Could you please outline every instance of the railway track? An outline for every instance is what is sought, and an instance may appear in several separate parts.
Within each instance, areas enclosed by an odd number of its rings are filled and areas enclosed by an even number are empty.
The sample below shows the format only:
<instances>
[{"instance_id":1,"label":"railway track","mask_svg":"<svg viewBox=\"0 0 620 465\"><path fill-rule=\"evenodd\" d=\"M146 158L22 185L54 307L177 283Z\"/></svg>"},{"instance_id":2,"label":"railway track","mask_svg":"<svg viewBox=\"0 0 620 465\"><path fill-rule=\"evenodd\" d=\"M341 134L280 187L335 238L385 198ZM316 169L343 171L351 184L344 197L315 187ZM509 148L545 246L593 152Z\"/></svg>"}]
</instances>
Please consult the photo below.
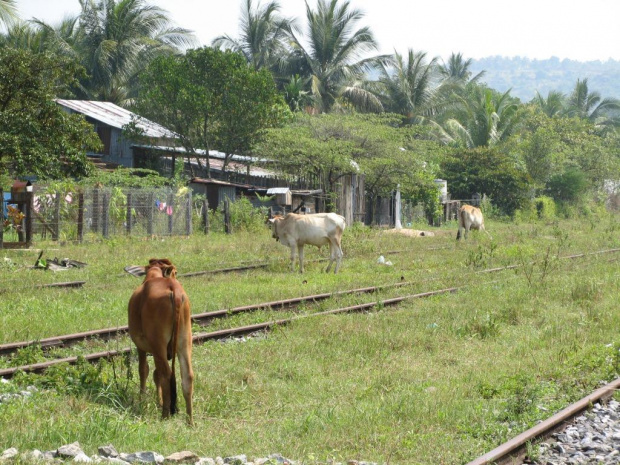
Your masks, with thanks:
<instances>
[{"instance_id":1,"label":"railway track","mask_svg":"<svg viewBox=\"0 0 620 465\"><path fill-rule=\"evenodd\" d=\"M407 286L413 284L408 282L402 282L393 284L352 289L286 299L243 306L232 308L200 313L192 315L192 321L203 326L213 319L226 317L235 314L255 311L263 309L288 309L296 307L304 303L314 303L334 297L356 294L368 294L391 288ZM38 345L43 349L47 349L70 346L90 338L98 338L104 340L108 340L129 331L127 325L64 335L41 339L8 343L0 345L0 355L9 355L29 346Z\"/></svg>"},{"instance_id":2,"label":"railway track","mask_svg":"<svg viewBox=\"0 0 620 465\"><path fill-rule=\"evenodd\" d=\"M268 330L276 326L282 326L301 319L344 313L357 312L373 309L380 305L384 307L397 305L406 300L429 297L449 293L457 292L459 288L453 287L381 300L350 306L299 316L232 328L206 333L198 333L193 336L193 343L200 343L211 340L219 340ZM0 378L12 378L17 372L38 373L45 371L49 367L63 363L75 364L81 359L91 362L123 355L131 352L131 347L124 349L100 352L85 355L68 357L32 364L4 369L0 369Z\"/></svg>"},{"instance_id":3,"label":"railway track","mask_svg":"<svg viewBox=\"0 0 620 465\"><path fill-rule=\"evenodd\" d=\"M522 464L525 458L528 444L547 439L554 433L562 430L569 425L570 421L590 408L594 403L610 399L620 387L620 379L617 379L598 389L562 410L556 414L485 454L468 463L467 465L509 465Z\"/></svg>"},{"instance_id":4,"label":"railway track","mask_svg":"<svg viewBox=\"0 0 620 465\"><path fill-rule=\"evenodd\" d=\"M334 297L356 294L368 294L391 288L407 286L414 284L410 282L401 282L399 283L338 291L249 305L237 307L230 309L224 309L192 315L193 322L200 325L205 325L211 320L236 314L255 311L263 309L291 309L301 304L310 302L314 303ZM90 338L98 338L102 340L109 340L127 332L128 326L113 327L52 337L42 339L0 344L0 356L9 355L29 346L38 345L45 350L73 345ZM586 253L582 253L559 257L563 259L573 259L596 255L620 252L620 248L615 248ZM499 272L518 268L523 265L506 265L508 266L490 268L476 271L475 274L485 274ZM64 285L72 287L80 286L85 282L80 282L57 283L57 285ZM180 276L197 276L201 274L209 273L209 271L188 273ZM399 253L399 251L389 251L388 253Z\"/></svg>"}]
</instances>

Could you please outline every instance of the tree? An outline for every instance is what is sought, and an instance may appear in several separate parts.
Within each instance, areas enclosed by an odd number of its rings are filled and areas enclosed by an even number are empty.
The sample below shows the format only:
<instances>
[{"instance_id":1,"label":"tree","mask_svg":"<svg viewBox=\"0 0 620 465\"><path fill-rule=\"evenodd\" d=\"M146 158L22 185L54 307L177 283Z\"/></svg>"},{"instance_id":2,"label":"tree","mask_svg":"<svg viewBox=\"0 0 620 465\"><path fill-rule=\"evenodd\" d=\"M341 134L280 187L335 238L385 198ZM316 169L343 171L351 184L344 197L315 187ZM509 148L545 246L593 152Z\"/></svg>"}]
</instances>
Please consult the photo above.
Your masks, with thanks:
<instances>
[{"instance_id":1,"label":"tree","mask_svg":"<svg viewBox=\"0 0 620 465\"><path fill-rule=\"evenodd\" d=\"M467 86L464 93L460 95L454 94L460 104L455 116L442 123L434 123L436 138L446 144L468 148L493 146L499 142L508 138L512 133L518 120L518 102L510 96L510 90L502 94L478 85L474 83Z\"/></svg>"},{"instance_id":2,"label":"tree","mask_svg":"<svg viewBox=\"0 0 620 465\"><path fill-rule=\"evenodd\" d=\"M66 56L76 57L87 71L74 90L79 98L109 101L122 105L135 95L135 84L137 73L154 58L163 54L178 53L181 49L195 44L195 39L189 30L171 26L169 16L165 10L149 4L144 0L80 0L81 11L78 17L65 19L61 24L55 27L40 21L33 22L43 35L45 45L43 49Z\"/></svg>"},{"instance_id":3,"label":"tree","mask_svg":"<svg viewBox=\"0 0 620 465\"><path fill-rule=\"evenodd\" d=\"M452 157L448 157L441 165L441 172L442 178L448 181L449 190L453 199L471 199L474 193L485 194L491 198L492 202L507 214L513 214L515 210L523 206L529 197L529 178L526 172L520 168L514 160L493 147L479 147L474 149L457 150Z\"/></svg>"},{"instance_id":4,"label":"tree","mask_svg":"<svg viewBox=\"0 0 620 465\"><path fill-rule=\"evenodd\" d=\"M558 91L549 91L546 99L537 92L536 91L536 96L533 100L533 103L537 105L547 116L552 117L557 115L561 115L564 111L566 96L562 93Z\"/></svg>"},{"instance_id":5,"label":"tree","mask_svg":"<svg viewBox=\"0 0 620 465\"><path fill-rule=\"evenodd\" d=\"M437 86L437 57L433 58L426 63L426 52L417 53L409 48L407 60L403 59L402 55L395 53L392 66L381 65L379 81L382 87L382 99L384 107L388 111L404 115L408 122L413 122L432 113L437 100L438 93Z\"/></svg>"},{"instance_id":6,"label":"tree","mask_svg":"<svg viewBox=\"0 0 620 465\"><path fill-rule=\"evenodd\" d=\"M470 69L472 62L472 58L465 60L461 52L457 54L452 53L449 58L447 63L445 63L439 66L439 71L444 79L459 83L466 84L472 82L478 82L484 75L486 71L481 71L473 77L471 77L472 73Z\"/></svg>"},{"instance_id":7,"label":"tree","mask_svg":"<svg viewBox=\"0 0 620 465\"><path fill-rule=\"evenodd\" d=\"M5 25L9 26L13 24L18 18L17 11L16 0L0 0L0 25Z\"/></svg>"},{"instance_id":8,"label":"tree","mask_svg":"<svg viewBox=\"0 0 620 465\"><path fill-rule=\"evenodd\" d=\"M288 30L292 40L293 50L288 60L291 73L310 78L310 89L318 111L328 112L341 102L346 102L361 110L382 112L382 106L378 98L371 92L363 87L364 72L382 61L386 61L389 57L372 57L362 58L366 53L376 51L378 47L372 32L366 27L355 30L356 23L363 18L362 11L350 8L350 1L328 0L318 0L316 10L312 10L308 4L306 9L307 25L307 37L303 41L292 28Z\"/></svg>"},{"instance_id":9,"label":"tree","mask_svg":"<svg viewBox=\"0 0 620 465\"><path fill-rule=\"evenodd\" d=\"M16 176L35 175L41 178L60 178L64 176L82 176L87 175L91 166L86 157L86 149L98 149L101 143L92 126L80 115L70 115L63 111L54 101L55 96L73 84L81 69L74 62L44 54L33 54L29 51L6 48L0 48L0 170Z\"/></svg>"},{"instance_id":10,"label":"tree","mask_svg":"<svg viewBox=\"0 0 620 465\"><path fill-rule=\"evenodd\" d=\"M271 75L266 69L256 70L248 66L243 56L237 53L205 47L188 51L185 56L166 56L155 59L140 77L140 92L135 104L138 113L175 131L189 155L196 157L199 149L207 151L215 149L225 152L224 171L233 154L241 155L247 153L261 138L265 129L278 124L287 108L276 88ZM209 176L209 161L207 156L206 167Z\"/></svg>"},{"instance_id":11,"label":"tree","mask_svg":"<svg viewBox=\"0 0 620 465\"><path fill-rule=\"evenodd\" d=\"M612 124L617 125L620 121L617 116L613 118L611 113L620 110L620 100L613 98L602 98L598 92L590 92L588 88L588 78L581 80L577 80L575 87L569 97L567 102L566 113L569 117L577 117L589 120L598 126L603 126Z\"/></svg>"},{"instance_id":12,"label":"tree","mask_svg":"<svg viewBox=\"0 0 620 465\"><path fill-rule=\"evenodd\" d=\"M278 14L280 10L280 5L277 1L273 1L262 7L258 4L254 10L252 0L246 0L242 12L240 23L240 37L236 39L228 35L220 36L213 40L213 46L231 50L242 54L250 65L255 69L266 68L275 71L277 63L286 55L286 44L287 32L294 24L293 20L280 17Z\"/></svg>"}]
</instances>

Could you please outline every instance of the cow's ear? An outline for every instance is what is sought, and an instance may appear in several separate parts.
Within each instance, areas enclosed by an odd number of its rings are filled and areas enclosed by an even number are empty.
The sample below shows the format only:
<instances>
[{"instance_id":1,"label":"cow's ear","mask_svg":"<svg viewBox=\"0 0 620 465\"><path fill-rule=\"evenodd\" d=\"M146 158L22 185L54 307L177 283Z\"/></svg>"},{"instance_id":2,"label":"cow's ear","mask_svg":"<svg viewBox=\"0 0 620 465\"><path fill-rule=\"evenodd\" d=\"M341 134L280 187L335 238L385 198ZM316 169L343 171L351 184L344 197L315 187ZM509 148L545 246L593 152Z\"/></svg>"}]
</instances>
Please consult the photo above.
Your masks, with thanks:
<instances>
[{"instance_id":1,"label":"cow's ear","mask_svg":"<svg viewBox=\"0 0 620 465\"><path fill-rule=\"evenodd\" d=\"M269 217L268 222L271 224L275 223L275 218L270 218Z\"/></svg>"},{"instance_id":2,"label":"cow's ear","mask_svg":"<svg viewBox=\"0 0 620 465\"><path fill-rule=\"evenodd\" d=\"M175 278L177 273L176 268L174 265L170 265L162 268L163 275L164 277Z\"/></svg>"}]
</instances>

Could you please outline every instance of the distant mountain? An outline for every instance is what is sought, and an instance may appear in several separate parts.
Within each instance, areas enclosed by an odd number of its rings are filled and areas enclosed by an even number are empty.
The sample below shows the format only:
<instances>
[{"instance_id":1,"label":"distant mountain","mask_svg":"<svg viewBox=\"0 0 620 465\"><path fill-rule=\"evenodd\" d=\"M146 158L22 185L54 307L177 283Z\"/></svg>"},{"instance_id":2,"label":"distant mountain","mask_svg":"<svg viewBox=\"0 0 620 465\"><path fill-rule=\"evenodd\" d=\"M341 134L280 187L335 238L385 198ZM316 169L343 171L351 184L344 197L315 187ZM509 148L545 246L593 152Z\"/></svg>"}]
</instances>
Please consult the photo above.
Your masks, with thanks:
<instances>
[{"instance_id":1,"label":"distant mountain","mask_svg":"<svg viewBox=\"0 0 620 465\"><path fill-rule=\"evenodd\" d=\"M588 78L588 88L590 92L598 92L602 98L612 97L620 99L620 61L613 60L580 62L566 59L560 60L555 57L545 60L540 60L517 57L511 58L496 56L472 61L470 69L474 75L483 70L487 71L482 79L489 87L501 92L511 89L510 95L520 98L521 102L528 102L535 97L537 91L545 98L551 89L569 94L576 84L577 79Z\"/></svg>"}]
</instances>

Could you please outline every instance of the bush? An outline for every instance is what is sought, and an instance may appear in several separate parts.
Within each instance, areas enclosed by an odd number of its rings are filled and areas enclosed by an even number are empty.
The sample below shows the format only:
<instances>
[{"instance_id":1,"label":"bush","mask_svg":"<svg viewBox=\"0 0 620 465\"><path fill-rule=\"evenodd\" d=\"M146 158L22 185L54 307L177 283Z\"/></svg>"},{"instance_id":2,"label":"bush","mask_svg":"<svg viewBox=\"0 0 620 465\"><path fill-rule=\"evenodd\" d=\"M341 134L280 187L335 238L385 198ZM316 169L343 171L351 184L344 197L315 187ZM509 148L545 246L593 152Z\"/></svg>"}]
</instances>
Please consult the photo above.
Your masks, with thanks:
<instances>
[{"instance_id":1,"label":"bush","mask_svg":"<svg viewBox=\"0 0 620 465\"><path fill-rule=\"evenodd\" d=\"M576 168L573 168L559 174L553 175L547 184L547 191L555 200L573 202L579 199L586 191L588 187L588 182L585 174L580 170Z\"/></svg>"},{"instance_id":2,"label":"bush","mask_svg":"<svg viewBox=\"0 0 620 465\"><path fill-rule=\"evenodd\" d=\"M536 212L539 219L547 220L551 220L556 218L556 205L553 199L549 197L545 196L540 196L535 199Z\"/></svg>"}]
</instances>

